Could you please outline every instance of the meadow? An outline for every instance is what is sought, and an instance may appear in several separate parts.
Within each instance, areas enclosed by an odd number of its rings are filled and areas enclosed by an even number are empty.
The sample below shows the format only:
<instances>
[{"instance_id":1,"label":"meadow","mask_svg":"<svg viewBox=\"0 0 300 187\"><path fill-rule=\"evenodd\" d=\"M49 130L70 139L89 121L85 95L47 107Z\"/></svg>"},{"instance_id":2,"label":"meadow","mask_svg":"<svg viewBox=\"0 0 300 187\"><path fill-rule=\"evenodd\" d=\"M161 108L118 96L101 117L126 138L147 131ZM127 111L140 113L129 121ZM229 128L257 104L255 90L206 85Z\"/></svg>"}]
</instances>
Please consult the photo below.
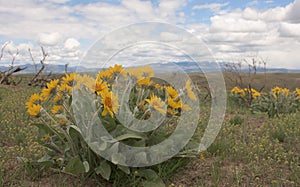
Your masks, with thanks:
<instances>
[{"instance_id":1,"label":"meadow","mask_svg":"<svg viewBox=\"0 0 300 187\"><path fill-rule=\"evenodd\" d=\"M219 134L213 144L196 158L180 158L174 165L159 165L158 174L167 186L300 186L300 112L280 115L270 119L266 113L255 113L245 106L235 103L232 99L228 98L225 120ZM39 92L42 88L26 86L26 77L21 84L16 86L10 86L0 85L0 186L114 186L110 182L102 183L55 170L41 170L32 166L24 165L19 161L25 158L32 160L38 159L46 150L37 143L38 129L31 124L38 121L30 117L26 111L25 104L33 93ZM300 74L290 74L268 73L264 90L269 90L276 86L288 88L292 90L300 86ZM203 99L206 95L204 88L201 103L203 115L199 123L199 129L196 133L194 138L200 137L209 115L209 99ZM199 86L200 91L206 86L204 74L191 73L190 75L194 83ZM258 74L252 83L253 87L261 87L264 78L263 74ZM225 75L226 85L228 92L236 85L229 79L229 75ZM125 184L120 181L115 186Z\"/></svg>"}]
</instances>

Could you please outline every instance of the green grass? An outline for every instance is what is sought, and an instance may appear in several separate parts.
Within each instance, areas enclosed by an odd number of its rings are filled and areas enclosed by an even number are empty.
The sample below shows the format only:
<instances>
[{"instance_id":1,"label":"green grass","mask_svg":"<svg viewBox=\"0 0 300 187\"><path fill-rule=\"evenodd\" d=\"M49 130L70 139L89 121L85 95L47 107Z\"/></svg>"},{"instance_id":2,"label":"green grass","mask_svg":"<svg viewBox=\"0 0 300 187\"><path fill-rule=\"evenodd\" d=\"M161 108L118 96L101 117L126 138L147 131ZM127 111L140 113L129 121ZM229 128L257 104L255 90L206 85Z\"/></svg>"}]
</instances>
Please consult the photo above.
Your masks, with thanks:
<instances>
[{"instance_id":1,"label":"green grass","mask_svg":"<svg viewBox=\"0 0 300 187\"><path fill-rule=\"evenodd\" d=\"M300 112L276 118L270 119L264 114L253 114L246 108L238 106L229 101L224 123L220 132L215 141L203 154L201 159L194 159L188 164L184 159L174 163L174 165L162 165L158 168L158 172L168 185L173 186L177 186L181 185L186 186L300 186ZM39 91L40 88L34 88L23 85L17 86L0 86L0 186L77 186L80 184L87 186L94 186L97 184L92 181L82 181L78 178L61 173L56 173L52 171L44 171L35 176L27 170L17 161L17 157L23 157L31 159L37 158L43 153L43 149L37 144L37 130L34 126L30 125L33 121L26 112L25 103L32 93ZM296 87L289 77L298 78L295 74L288 76L285 74L272 74L269 80L278 80L278 85L292 88ZM209 102L202 106L203 115L197 132L194 138L199 138L203 133L207 119L209 115ZM192 78L201 85L202 78L193 73ZM267 87L271 87L275 85L274 81L269 83ZM182 167L177 171L175 171L178 166Z\"/></svg>"}]
</instances>

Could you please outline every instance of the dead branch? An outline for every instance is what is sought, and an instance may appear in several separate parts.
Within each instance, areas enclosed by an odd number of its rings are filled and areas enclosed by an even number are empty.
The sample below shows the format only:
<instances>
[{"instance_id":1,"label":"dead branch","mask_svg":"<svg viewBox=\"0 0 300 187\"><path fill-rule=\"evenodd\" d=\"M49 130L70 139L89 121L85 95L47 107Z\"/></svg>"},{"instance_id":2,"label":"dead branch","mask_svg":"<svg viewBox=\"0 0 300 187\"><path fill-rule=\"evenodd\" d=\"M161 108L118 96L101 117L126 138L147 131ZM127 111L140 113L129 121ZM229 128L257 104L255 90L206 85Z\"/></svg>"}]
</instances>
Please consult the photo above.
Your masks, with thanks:
<instances>
[{"instance_id":1,"label":"dead branch","mask_svg":"<svg viewBox=\"0 0 300 187\"><path fill-rule=\"evenodd\" d=\"M30 47L28 50L29 51L30 57L34 65L35 73L37 73L37 64L36 64L32 54L31 51Z\"/></svg>"},{"instance_id":2,"label":"dead branch","mask_svg":"<svg viewBox=\"0 0 300 187\"><path fill-rule=\"evenodd\" d=\"M65 73L67 74L69 72L67 71L68 67L69 64L65 64Z\"/></svg>"},{"instance_id":3,"label":"dead branch","mask_svg":"<svg viewBox=\"0 0 300 187\"><path fill-rule=\"evenodd\" d=\"M4 52L4 51L6 47L10 42L5 42L2 47L1 49L0 58L0 62L3 56Z\"/></svg>"},{"instance_id":4,"label":"dead branch","mask_svg":"<svg viewBox=\"0 0 300 187\"><path fill-rule=\"evenodd\" d=\"M20 83L22 79L20 81L16 82L15 80L9 78L13 75L13 74L21 71L27 68L28 67L24 67L22 68L18 66L16 67L14 67L14 63L16 59L16 58L19 54L19 50L17 48L17 52L14 54L9 51L8 52L12 57L12 59L8 69L4 71L0 72L0 84L4 84L8 85L12 84L16 85ZM2 57L4 52L4 48L9 44L8 42L4 44L1 50L1 52L0 56Z\"/></svg>"},{"instance_id":5,"label":"dead branch","mask_svg":"<svg viewBox=\"0 0 300 187\"><path fill-rule=\"evenodd\" d=\"M252 93L251 95L251 90L253 87L253 83L257 76L257 72L259 68L263 67L264 79L264 81L261 87L257 89L260 93L263 90L266 84L266 77L267 73L266 64L266 60L263 59L258 57L253 57L250 59L245 58L236 63L228 63L224 65L225 72L229 73L228 77L229 81L234 82L236 87L237 86L241 88L247 88L249 93L244 99L246 104L249 106L251 105L253 98Z\"/></svg>"},{"instance_id":6,"label":"dead branch","mask_svg":"<svg viewBox=\"0 0 300 187\"><path fill-rule=\"evenodd\" d=\"M41 68L37 71L36 69L36 72L33 78L29 81L28 85L31 86L31 85L38 86L36 85L44 86L46 82L47 82L49 77L50 77L52 73L51 72L47 75L44 77L43 78L42 74L45 68L45 63L46 59L48 56L48 55L45 51L43 47L41 45L42 55L42 59L40 60ZM31 58L34 64L35 64L34 59L30 51Z\"/></svg>"}]
</instances>

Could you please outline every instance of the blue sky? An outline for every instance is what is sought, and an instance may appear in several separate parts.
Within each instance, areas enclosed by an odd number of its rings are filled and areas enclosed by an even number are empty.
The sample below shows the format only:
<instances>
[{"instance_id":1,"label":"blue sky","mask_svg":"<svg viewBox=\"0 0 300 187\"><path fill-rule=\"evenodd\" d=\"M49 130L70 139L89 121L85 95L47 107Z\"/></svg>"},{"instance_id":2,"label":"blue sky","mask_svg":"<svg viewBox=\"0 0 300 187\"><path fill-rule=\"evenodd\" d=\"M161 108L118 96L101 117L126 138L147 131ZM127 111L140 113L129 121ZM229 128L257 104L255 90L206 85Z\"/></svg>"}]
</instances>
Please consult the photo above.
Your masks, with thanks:
<instances>
[{"instance_id":1,"label":"blue sky","mask_svg":"<svg viewBox=\"0 0 300 187\"><path fill-rule=\"evenodd\" d=\"M35 0L13 1L0 0L0 14L2 18L0 24L4 26L0 30L0 43L10 42L0 63L5 64L10 60L12 54L19 51L16 63L27 63L31 61L28 52L29 47L36 59L40 59L40 46L44 46L49 54L48 63L76 65L87 50L96 40L116 29L132 24L147 21L156 21L169 23L185 29L204 41L212 52L215 58L221 61L231 61L236 62L240 59L251 56L256 56L267 59L270 67L300 68L300 0L245 0L241 1L233 0L117 0Z\"/></svg>"}]
</instances>

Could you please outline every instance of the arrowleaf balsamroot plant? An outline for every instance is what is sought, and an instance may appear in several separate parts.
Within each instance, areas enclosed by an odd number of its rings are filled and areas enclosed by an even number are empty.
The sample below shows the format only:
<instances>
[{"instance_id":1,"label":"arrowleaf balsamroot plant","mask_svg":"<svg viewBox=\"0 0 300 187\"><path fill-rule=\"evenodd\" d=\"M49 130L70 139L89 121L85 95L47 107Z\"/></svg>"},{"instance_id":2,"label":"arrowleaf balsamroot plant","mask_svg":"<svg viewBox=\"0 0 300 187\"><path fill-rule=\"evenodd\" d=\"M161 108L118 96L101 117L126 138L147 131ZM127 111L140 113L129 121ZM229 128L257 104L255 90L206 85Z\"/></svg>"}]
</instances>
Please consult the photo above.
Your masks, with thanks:
<instances>
[{"instance_id":1,"label":"arrowleaf balsamroot plant","mask_svg":"<svg viewBox=\"0 0 300 187\"><path fill-rule=\"evenodd\" d=\"M237 103L241 104L245 104L245 102L249 97L253 98L250 107L253 112L260 112L267 113L269 117L273 117L277 116L277 117L281 114L285 114L294 113L300 110L300 88L296 88L293 92L287 88L281 88L277 86L273 88L267 93L263 92L259 92L254 89L249 90L248 88L242 89L235 87L231 90L231 96Z\"/></svg>"},{"instance_id":2,"label":"arrowleaf balsamroot plant","mask_svg":"<svg viewBox=\"0 0 300 187\"><path fill-rule=\"evenodd\" d=\"M98 116L109 133L117 137L121 141L134 146L140 146L145 147L153 144L159 139L166 139L172 132L182 112L192 110L190 106L181 99L181 94L186 94L191 101L195 101L197 98L192 88L190 80L187 81L185 86L178 92L172 86L153 79L154 73L153 69L147 66L136 68L124 69L119 65L115 65L106 70L103 70L98 73L96 78L86 74L83 75L75 73L67 74L60 79L56 79L49 82L45 88L39 93L34 93L26 104L28 114L39 119L44 122L35 124L39 129L39 133L38 142L48 150L43 157L36 161L40 167L56 169L58 171L88 178L93 177L97 179L101 182L107 181L116 184L116 181L126 180L123 185L140 185L154 184L157 186L163 186L163 182L156 173L155 166L140 168L134 168L116 164L106 160L92 150L86 142L78 126L78 121L75 120L74 112L72 107L73 91L75 90L81 93L88 93L92 95L98 109ZM131 83L136 82L131 91L129 99L129 107L135 118L142 120L148 119L152 114L155 111L167 118L173 120L166 120L165 125L150 132L134 132L121 125L116 116L120 109L120 100L119 96L113 92L115 85L120 79L125 80L125 86ZM24 164L30 164L33 162L23 158ZM167 163L177 162L175 158ZM187 154L192 155L186 152L179 155Z\"/></svg>"}]
</instances>

